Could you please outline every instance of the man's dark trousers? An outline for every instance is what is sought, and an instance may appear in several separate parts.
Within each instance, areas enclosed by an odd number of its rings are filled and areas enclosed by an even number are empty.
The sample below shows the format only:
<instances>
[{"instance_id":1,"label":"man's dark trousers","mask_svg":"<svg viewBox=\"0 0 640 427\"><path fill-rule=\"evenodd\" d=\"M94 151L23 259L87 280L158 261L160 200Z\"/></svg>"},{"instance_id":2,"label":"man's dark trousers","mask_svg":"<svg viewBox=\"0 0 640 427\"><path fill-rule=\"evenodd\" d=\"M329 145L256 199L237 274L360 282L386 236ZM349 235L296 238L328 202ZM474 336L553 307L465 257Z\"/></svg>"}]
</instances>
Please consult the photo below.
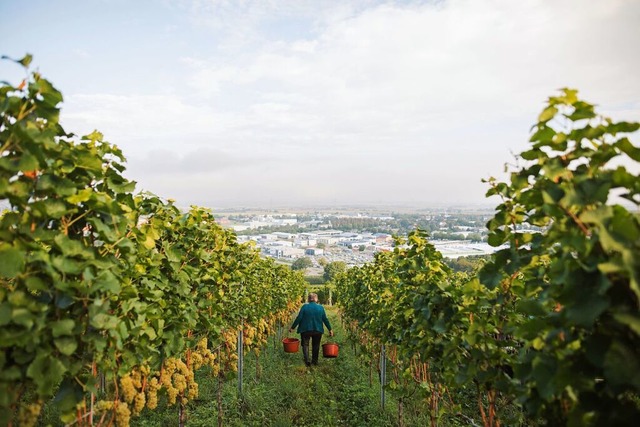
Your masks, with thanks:
<instances>
[{"instance_id":1,"label":"man's dark trousers","mask_svg":"<svg viewBox=\"0 0 640 427\"><path fill-rule=\"evenodd\" d=\"M317 366L318 363L319 352L322 335L322 332L313 331L309 331L301 333L303 354L305 363L308 367L312 363ZM312 358L310 362L309 358L309 343L310 339L312 342Z\"/></svg>"}]
</instances>

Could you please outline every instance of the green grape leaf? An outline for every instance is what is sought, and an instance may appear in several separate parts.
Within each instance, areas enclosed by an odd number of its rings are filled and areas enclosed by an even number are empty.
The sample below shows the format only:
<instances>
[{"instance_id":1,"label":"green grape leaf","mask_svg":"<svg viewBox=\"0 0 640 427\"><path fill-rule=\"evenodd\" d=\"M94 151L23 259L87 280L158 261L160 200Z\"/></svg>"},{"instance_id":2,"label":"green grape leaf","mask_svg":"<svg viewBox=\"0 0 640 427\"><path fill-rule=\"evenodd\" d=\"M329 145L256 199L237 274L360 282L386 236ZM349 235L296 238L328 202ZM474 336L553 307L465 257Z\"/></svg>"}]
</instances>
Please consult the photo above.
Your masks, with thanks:
<instances>
[{"instance_id":1,"label":"green grape leaf","mask_svg":"<svg viewBox=\"0 0 640 427\"><path fill-rule=\"evenodd\" d=\"M49 354L43 353L39 353L27 369L27 376L33 380L37 387L38 393L43 396L48 396L52 395L54 391L63 378L66 371L65 367L61 361Z\"/></svg>"},{"instance_id":2,"label":"green grape leaf","mask_svg":"<svg viewBox=\"0 0 640 427\"><path fill-rule=\"evenodd\" d=\"M73 335L73 331L75 326L75 321L72 319L63 319L51 323L51 328L53 337L57 337L69 335Z\"/></svg>"},{"instance_id":3,"label":"green grape leaf","mask_svg":"<svg viewBox=\"0 0 640 427\"><path fill-rule=\"evenodd\" d=\"M13 278L23 271L25 264L25 253L14 247L8 244L4 243L0 245L0 276L7 278Z\"/></svg>"},{"instance_id":4,"label":"green grape leaf","mask_svg":"<svg viewBox=\"0 0 640 427\"><path fill-rule=\"evenodd\" d=\"M54 339L54 343L57 349L63 354L69 356L73 354L76 350L78 346L77 340L73 337L62 337Z\"/></svg>"}]
</instances>

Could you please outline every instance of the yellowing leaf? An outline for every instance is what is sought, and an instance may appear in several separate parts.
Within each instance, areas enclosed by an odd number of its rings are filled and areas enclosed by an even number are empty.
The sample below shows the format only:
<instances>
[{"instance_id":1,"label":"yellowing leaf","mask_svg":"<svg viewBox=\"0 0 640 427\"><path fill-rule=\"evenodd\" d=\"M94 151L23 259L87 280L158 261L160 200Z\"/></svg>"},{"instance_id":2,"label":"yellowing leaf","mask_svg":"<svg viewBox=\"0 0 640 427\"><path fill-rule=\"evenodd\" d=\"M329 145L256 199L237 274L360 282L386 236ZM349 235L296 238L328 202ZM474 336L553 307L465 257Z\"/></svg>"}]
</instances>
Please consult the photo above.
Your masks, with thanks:
<instances>
[{"instance_id":1,"label":"yellowing leaf","mask_svg":"<svg viewBox=\"0 0 640 427\"><path fill-rule=\"evenodd\" d=\"M557 108L553 106L548 106L539 116L538 121L544 123L548 122L550 120L557 114L558 110Z\"/></svg>"}]
</instances>

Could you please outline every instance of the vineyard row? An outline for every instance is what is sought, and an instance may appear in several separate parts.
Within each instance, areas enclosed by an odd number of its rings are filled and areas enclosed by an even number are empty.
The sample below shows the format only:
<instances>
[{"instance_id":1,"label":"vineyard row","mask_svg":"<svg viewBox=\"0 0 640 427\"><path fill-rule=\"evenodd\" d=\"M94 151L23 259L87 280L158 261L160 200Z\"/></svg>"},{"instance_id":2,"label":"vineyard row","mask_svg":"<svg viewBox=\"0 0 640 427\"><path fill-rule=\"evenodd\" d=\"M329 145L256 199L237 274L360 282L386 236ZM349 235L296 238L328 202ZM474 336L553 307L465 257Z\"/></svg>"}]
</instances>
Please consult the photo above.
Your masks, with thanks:
<instances>
[{"instance_id":1,"label":"vineyard row","mask_svg":"<svg viewBox=\"0 0 640 427\"><path fill-rule=\"evenodd\" d=\"M214 374L235 367L237 326L243 325L245 349L258 351L277 325L286 322L302 296L304 281L301 274L262 258L252 246L238 244L233 233L218 226L208 210L193 206L186 212L152 194L134 194L135 184L123 176L125 159L121 151L96 132L78 139L59 125L61 94L37 72L29 74L16 87L4 82L0 88L0 199L9 206L0 216L0 425L34 426L46 401L56 406L63 422L78 425L128 425L130 416L157 405L159 392L167 396L168 402L183 405L199 393L193 372L208 365ZM31 59L29 55L18 62L27 70Z\"/></svg>"}]
</instances>

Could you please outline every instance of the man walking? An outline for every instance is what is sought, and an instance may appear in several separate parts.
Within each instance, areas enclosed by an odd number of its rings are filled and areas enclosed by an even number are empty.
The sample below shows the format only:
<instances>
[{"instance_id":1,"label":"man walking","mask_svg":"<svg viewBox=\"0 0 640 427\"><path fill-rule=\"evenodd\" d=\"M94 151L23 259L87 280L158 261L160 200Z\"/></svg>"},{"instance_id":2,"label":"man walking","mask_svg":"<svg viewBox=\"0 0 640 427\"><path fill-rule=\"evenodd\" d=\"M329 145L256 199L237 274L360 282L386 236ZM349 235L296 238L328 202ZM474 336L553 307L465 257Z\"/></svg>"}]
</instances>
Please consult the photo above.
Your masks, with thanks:
<instances>
[{"instance_id":1,"label":"man walking","mask_svg":"<svg viewBox=\"0 0 640 427\"><path fill-rule=\"evenodd\" d=\"M306 366L317 365L318 363L319 351L321 339L324 332L323 324L326 325L331 337L334 335L323 305L318 304L318 297L316 293L309 293L308 298L308 303L303 305L289 331L292 332L297 325L297 331L301 336L304 359ZM312 340L312 357L310 361L309 357L309 341Z\"/></svg>"}]
</instances>

